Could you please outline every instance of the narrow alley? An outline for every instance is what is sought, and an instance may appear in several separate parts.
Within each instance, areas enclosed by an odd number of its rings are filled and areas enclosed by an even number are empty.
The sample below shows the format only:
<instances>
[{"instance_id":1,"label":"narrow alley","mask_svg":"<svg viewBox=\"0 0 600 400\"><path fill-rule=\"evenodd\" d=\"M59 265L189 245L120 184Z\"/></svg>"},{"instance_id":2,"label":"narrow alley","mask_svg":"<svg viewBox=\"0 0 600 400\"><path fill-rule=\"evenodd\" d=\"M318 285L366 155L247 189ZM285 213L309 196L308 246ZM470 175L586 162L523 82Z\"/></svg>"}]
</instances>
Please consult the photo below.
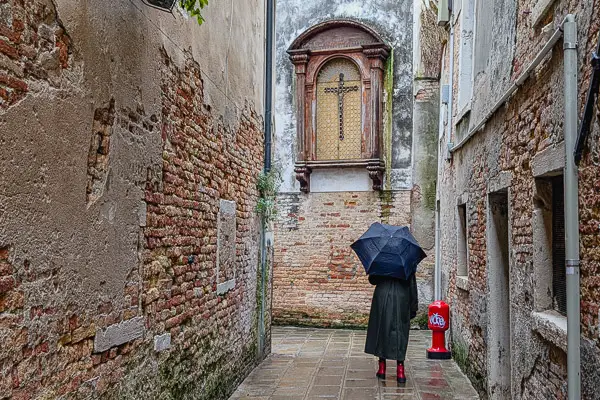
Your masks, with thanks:
<instances>
[{"instance_id":1,"label":"narrow alley","mask_svg":"<svg viewBox=\"0 0 600 400\"><path fill-rule=\"evenodd\" d=\"M272 353L264 362L253 371L229 400L313 400L322 399L363 400L377 399L446 400L454 399L467 400L479 399L478 395L467 378L453 360L428 360L425 356L426 349L430 344L430 331L411 331L406 363L407 371L407 384L398 385L393 369L394 363L388 360L388 372L384 381L375 378L376 358L364 353L365 331L283 327L274 327L272 335Z\"/></svg>"},{"instance_id":2,"label":"narrow alley","mask_svg":"<svg viewBox=\"0 0 600 400\"><path fill-rule=\"evenodd\" d=\"M0 400L301 400L317 399L600 400L600 0L0 0Z\"/></svg>"}]
</instances>

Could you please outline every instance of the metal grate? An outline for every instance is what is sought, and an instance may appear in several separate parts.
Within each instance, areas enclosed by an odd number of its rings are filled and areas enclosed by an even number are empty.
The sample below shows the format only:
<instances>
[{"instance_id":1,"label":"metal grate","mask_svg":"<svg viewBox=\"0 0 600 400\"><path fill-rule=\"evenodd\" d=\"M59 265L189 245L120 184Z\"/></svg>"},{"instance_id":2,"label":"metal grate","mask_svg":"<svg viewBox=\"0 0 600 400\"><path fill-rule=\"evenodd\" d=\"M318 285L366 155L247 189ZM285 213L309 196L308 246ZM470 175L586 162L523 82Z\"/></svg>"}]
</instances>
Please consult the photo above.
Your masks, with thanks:
<instances>
[{"instance_id":1,"label":"metal grate","mask_svg":"<svg viewBox=\"0 0 600 400\"><path fill-rule=\"evenodd\" d=\"M553 303L555 310L566 316L566 280L565 261L566 257L565 248L564 207L564 195L563 176L552 179L552 253L553 275Z\"/></svg>"},{"instance_id":2,"label":"metal grate","mask_svg":"<svg viewBox=\"0 0 600 400\"><path fill-rule=\"evenodd\" d=\"M362 125L361 114L362 110L361 95L361 83L359 71L353 63L346 59L335 59L326 64L319 73L317 80L317 127L316 131L317 151L317 160L324 160L359 159L361 155L362 141Z\"/></svg>"}]
</instances>

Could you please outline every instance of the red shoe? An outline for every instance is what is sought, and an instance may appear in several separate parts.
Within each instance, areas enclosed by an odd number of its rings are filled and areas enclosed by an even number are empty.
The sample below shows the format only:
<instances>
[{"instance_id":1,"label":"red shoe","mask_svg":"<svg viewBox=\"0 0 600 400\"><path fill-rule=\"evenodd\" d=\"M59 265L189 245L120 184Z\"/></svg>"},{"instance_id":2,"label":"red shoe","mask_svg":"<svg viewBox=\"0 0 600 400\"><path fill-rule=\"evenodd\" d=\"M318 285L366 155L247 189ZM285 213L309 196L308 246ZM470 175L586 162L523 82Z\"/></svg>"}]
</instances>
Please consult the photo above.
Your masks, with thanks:
<instances>
[{"instance_id":1,"label":"red shoe","mask_svg":"<svg viewBox=\"0 0 600 400\"><path fill-rule=\"evenodd\" d=\"M381 379L385 379L386 367L386 362L380 360L379 363L379 369L376 375L377 377Z\"/></svg>"},{"instance_id":2,"label":"red shoe","mask_svg":"<svg viewBox=\"0 0 600 400\"><path fill-rule=\"evenodd\" d=\"M403 364L398 364L397 367L397 382L401 384L407 383L406 382L406 378Z\"/></svg>"}]
</instances>

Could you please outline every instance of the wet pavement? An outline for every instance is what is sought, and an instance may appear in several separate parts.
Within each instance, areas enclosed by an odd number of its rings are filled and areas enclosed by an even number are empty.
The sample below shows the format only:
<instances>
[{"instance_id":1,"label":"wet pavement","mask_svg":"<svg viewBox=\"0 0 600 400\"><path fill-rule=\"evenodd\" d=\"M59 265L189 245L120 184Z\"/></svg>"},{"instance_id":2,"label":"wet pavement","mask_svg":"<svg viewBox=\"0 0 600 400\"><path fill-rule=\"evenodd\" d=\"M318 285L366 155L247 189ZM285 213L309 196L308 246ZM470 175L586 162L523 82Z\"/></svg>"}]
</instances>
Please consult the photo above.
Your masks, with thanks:
<instances>
[{"instance_id":1,"label":"wet pavement","mask_svg":"<svg viewBox=\"0 0 600 400\"><path fill-rule=\"evenodd\" d=\"M430 331L411 331L406 363L407 384L399 386L395 377L395 361L388 361L386 380L380 380L375 377L377 366L377 358L364 353L366 331L316 329L285 327L274 327L272 338L272 354L258 367L249 376L232 396L230 400L244 399L263 400L352 399L360 400L379 399L413 399L417 400L450 399L474 400L480 398L466 377L452 360L439 361L426 359L425 352L430 343Z\"/></svg>"}]
</instances>

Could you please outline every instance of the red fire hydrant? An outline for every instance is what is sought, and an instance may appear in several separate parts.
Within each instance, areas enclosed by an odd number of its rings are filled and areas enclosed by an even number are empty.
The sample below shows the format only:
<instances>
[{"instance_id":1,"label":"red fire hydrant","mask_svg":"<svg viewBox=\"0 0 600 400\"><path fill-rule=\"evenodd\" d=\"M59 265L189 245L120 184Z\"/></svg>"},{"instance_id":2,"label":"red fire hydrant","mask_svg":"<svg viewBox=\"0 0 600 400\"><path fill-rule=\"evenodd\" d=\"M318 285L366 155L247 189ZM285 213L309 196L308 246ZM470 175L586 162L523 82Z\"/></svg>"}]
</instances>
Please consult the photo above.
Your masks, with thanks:
<instances>
[{"instance_id":1,"label":"red fire hydrant","mask_svg":"<svg viewBox=\"0 0 600 400\"><path fill-rule=\"evenodd\" d=\"M431 331L432 329L432 346L427 351L427 358L432 359L451 359L451 353L445 348L445 331L449 329L449 306L444 302L438 300L429 305L428 320L428 326Z\"/></svg>"}]
</instances>

